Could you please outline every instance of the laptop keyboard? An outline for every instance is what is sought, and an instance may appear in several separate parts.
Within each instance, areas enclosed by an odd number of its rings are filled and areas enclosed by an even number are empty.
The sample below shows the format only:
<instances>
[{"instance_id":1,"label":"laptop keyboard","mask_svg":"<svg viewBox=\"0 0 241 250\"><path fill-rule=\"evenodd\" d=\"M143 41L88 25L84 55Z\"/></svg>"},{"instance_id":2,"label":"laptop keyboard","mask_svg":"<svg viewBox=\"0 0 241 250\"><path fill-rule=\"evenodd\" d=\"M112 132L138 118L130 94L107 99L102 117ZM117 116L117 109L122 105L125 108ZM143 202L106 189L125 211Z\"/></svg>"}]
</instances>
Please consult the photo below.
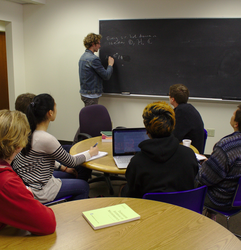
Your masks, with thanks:
<instances>
[{"instance_id":1,"label":"laptop keyboard","mask_svg":"<svg viewBox=\"0 0 241 250\"><path fill-rule=\"evenodd\" d=\"M131 156L130 158L130 156L122 156L118 157L115 157L118 163L122 164L127 163L131 162L130 161Z\"/></svg>"}]
</instances>

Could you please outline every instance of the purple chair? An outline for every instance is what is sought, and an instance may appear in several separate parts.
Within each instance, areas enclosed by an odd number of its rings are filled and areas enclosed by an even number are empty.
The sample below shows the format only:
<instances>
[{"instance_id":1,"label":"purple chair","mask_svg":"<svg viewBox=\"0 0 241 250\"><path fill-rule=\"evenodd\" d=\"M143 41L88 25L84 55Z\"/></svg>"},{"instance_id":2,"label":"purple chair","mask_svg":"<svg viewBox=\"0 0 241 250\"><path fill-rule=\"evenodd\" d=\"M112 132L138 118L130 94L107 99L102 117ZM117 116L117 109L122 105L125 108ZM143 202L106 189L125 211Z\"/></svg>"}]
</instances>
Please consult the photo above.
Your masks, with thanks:
<instances>
[{"instance_id":1,"label":"purple chair","mask_svg":"<svg viewBox=\"0 0 241 250\"><path fill-rule=\"evenodd\" d=\"M161 193L148 193L144 194L143 198L146 199L154 200L172 204L175 205L192 210L198 213L202 214L204 203L205 197L207 190L207 186L203 186L198 188L190 190L184 191L175 192Z\"/></svg>"},{"instance_id":2,"label":"purple chair","mask_svg":"<svg viewBox=\"0 0 241 250\"><path fill-rule=\"evenodd\" d=\"M208 135L208 133L206 129L204 127L204 139L203 148L203 152L200 152L200 154L204 154L206 142Z\"/></svg>"},{"instance_id":3,"label":"purple chair","mask_svg":"<svg viewBox=\"0 0 241 250\"><path fill-rule=\"evenodd\" d=\"M241 212L241 176L239 179L237 188L232 202L232 206L234 209L230 211L223 211L212 208L205 205L203 206L208 210L210 210L223 216L226 217L227 227L228 231L229 229L229 220L232 216L236 215ZM237 236L241 238L241 235L240 235L233 233ZM237 209L234 208L238 207L237 208Z\"/></svg>"},{"instance_id":4,"label":"purple chair","mask_svg":"<svg viewBox=\"0 0 241 250\"><path fill-rule=\"evenodd\" d=\"M57 204L68 201L69 200L73 197L72 196L71 194L70 196L68 196L61 198L57 200L54 200L50 202L45 203L42 205L49 206Z\"/></svg>"},{"instance_id":5,"label":"purple chair","mask_svg":"<svg viewBox=\"0 0 241 250\"><path fill-rule=\"evenodd\" d=\"M79 131L77 135L77 140L79 141L87 139L92 137L101 136L101 131L112 131L112 124L110 116L107 109L102 105L98 104L93 104L95 105L90 105L83 108L81 110L79 114ZM99 173L95 171L95 172L92 174L97 176L96 178L92 178L87 182L90 183L101 181L105 181L107 183L109 190L110 194L114 194L114 191L111 182L111 180L125 180L125 178L117 175L112 175L108 173Z\"/></svg>"},{"instance_id":6,"label":"purple chair","mask_svg":"<svg viewBox=\"0 0 241 250\"><path fill-rule=\"evenodd\" d=\"M89 138L99 136L101 135L100 131L111 131L112 129L112 123L107 109L102 105L98 104L94 104L94 105L87 106L81 109L79 115L79 128L78 141Z\"/></svg>"}]
</instances>

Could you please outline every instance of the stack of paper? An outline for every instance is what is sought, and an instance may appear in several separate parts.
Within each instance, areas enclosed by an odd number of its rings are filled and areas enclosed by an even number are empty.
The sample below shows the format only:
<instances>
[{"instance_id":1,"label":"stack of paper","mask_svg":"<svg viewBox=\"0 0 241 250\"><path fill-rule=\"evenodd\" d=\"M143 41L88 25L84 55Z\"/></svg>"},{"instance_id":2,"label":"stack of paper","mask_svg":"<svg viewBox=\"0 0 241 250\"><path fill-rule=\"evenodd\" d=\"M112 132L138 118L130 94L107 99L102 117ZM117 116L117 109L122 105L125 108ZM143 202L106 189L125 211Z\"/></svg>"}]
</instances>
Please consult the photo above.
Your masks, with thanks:
<instances>
[{"instance_id":1,"label":"stack of paper","mask_svg":"<svg viewBox=\"0 0 241 250\"><path fill-rule=\"evenodd\" d=\"M197 160L202 161L202 160L206 160L207 158L203 155L202 155L195 153Z\"/></svg>"}]
</instances>

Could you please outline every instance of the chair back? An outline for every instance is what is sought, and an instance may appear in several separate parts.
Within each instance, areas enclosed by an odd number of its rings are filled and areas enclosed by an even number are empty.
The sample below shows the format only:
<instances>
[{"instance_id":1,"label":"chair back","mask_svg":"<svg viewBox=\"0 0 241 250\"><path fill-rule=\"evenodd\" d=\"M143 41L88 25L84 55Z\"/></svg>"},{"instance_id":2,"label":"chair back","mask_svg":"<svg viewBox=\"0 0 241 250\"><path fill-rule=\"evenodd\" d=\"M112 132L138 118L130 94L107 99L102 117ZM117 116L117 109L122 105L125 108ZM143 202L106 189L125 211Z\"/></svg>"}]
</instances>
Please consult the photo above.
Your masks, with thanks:
<instances>
[{"instance_id":1,"label":"chair back","mask_svg":"<svg viewBox=\"0 0 241 250\"><path fill-rule=\"evenodd\" d=\"M208 135L208 133L206 129L204 127L204 135L203 148L203 152L199 152L202 154L204 154L206 142Z\"/></svg>"},{"instance_id":2,"label":"chair back","mask_svg":"<svg viewBox=\"0 0 241 250\"><path fill-rule=\"evenodd\" d=\"M238 183L238 184L234 197L232 205L234 207L240 207L241 205L241 178L240 176Z\"/></svg>"},{"instance_id":3,"label":"chair back","mask_svg":"<svg viewBox=\"0 0 241 250\"><path fill-rule=\"evenodd\" d=\"M80 133L84 133L88 134L93 137L97 136L101 136L100 131L111 131L112 129L112 125L111 121L110 116L106 108L102 105L98 104L93 104L95 105L90 105L83 108L81 110L79 114L79 119Z\"/></svg>"},{"instance_id":4,"label":"chair back","mask_svg":"<svg viewBox=\"0 0 241 250\"><path fill-rule=\"evenodd\" d=\"M184 191L175 192L161 193L146 193L142 198L147 199L159 201L172 204L175 205L189 209L201 214L203 210L203 208L205 197L207 190L207 186L203 186L198 188L190 190Z\"/></svg>"}]
</instances>

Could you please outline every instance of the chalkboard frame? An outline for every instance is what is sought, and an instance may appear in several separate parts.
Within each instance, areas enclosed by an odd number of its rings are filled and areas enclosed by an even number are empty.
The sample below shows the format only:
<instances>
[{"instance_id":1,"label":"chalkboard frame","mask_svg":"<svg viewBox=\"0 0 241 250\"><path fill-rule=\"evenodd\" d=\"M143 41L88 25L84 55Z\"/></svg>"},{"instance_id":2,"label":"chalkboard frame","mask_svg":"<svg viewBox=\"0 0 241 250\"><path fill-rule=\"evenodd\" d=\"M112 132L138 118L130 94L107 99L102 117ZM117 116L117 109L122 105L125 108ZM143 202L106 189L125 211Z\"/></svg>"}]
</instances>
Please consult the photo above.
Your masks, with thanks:
<instances>
[{"instance_id":1,"label":"chalkboard frame","mask_svg":"<svg viewBox=\"0 0 241 250\"><path fill-rule=\"evenodd\" d=\"M100 58L104 66L107 66L107 59L109 55L115 57L114 71L110 80L103 83L104 89L104 93L130 95L159 96L168 96L169 87L173 84L178 83L183 83L189 88L191 97L203 99L230 100L241 100L241 61L241 44L241 18L182 18L180 19L126 19L104 20L99 21L100 34L102 34L100 54ZM154 63L150 62L143 62L148 56L142 51L143 47L146 52L153 56ZM155 78L155 72L162 71L162 78ZM144 45L130 45L131 39L133 43L135 42L144 43ZM158 57L163 59L161 68L158 62ZM162 27L156 33L152 30L156 27ZM138 54L139 58L135 61L133 54ZM165 56L163 52L164 48L169 51ZM191 55L196 53L197 61ZM133 53L130 51L128 47L132 47ZM179 53L178 59L175 57L178 51ZM145 76L150 70L152 74ZM203 56L201 61L197 56ZM186 52L192 50L190 55ZM123 38L128 35L128 40ZM196 63L196 71L193 70ZM173 65L172 70L168 66ZM206 37L202 34L209 34ZM207 74L202 75L202 71ZM148 41L150 46L147 48ZM154 66L155 71L151 70ZM140 32L141 29L145 31ZM147 67L150 65L151 69ZM141 75L140 79L137 77Z\"/></svg>"}]
</instances>

